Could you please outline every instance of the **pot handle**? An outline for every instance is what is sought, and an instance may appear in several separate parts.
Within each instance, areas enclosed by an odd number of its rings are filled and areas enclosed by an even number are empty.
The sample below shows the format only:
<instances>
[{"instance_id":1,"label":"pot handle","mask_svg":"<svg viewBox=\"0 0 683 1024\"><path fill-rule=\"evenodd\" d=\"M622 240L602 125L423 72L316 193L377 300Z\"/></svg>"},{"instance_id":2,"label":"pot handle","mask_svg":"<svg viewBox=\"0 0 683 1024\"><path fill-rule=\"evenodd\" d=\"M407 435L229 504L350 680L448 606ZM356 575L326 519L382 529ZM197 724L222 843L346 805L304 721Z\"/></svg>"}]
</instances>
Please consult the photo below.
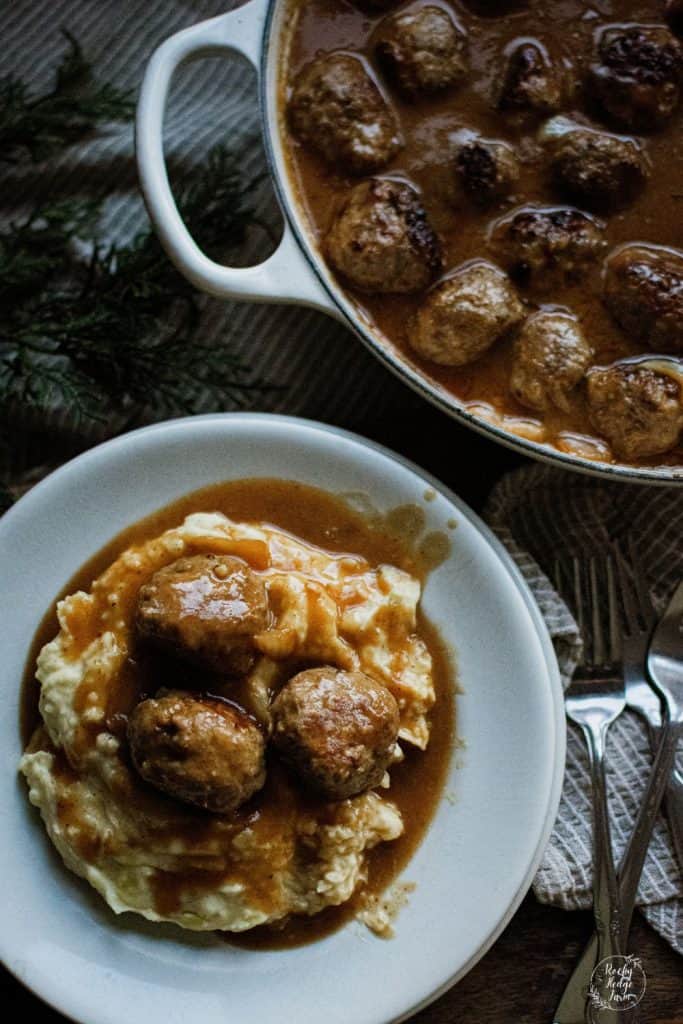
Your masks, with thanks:
<instances>
[{"instance_id":1,"label":"pot handle","mask_svg":"<svg viewBox=\"0 0 683 1024\"><path fill-rule=\"evenodd\" d=\"M236 53L241 54L259 71L264 26L269 0L251 0L244 6L181 31L168 39L155 51L146 68L138 101L136 117L136 150L140 182L149 214L164 248L180 272L197 287L217 297L272 302L298 303L338 315L332 301L315 275L285 218L283 235L277 249L261 264L243 268L233 268L221 265L208 258L199 248L185 226L173 197L166 169L163 147L163 123L169 85L178 66L197 57Z\"/></svg>"}]
</instances>

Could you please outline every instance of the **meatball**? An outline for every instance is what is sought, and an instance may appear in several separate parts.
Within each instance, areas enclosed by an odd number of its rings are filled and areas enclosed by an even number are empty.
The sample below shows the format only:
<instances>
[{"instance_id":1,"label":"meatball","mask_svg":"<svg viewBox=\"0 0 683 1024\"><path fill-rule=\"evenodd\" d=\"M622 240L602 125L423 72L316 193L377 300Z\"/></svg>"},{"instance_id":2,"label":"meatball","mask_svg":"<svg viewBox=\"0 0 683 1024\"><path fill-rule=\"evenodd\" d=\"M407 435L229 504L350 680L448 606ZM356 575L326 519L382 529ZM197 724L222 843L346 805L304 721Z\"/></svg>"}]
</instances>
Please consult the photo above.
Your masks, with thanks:
<instances>
[{"instance_id":1,"label":"meatball","mask_svg":"<svg viewBox=\"0 0 683 1024\"><path fill-rule=\"evenodd\" d=\"M399 710L395 699L386 688L360 671L347 672L329 666L303 671L288 681L272 704L273 724L272 740L279 753L309 786L328 799L339 800L353 796L378 784L393 757L399 729Z\"/></svg>"},{"instance_id":2,"label":"meatball","mask_svg":"<svg viewBox=\"0 0 683 1024\"><path fill-rule=\"evenodd\" d=\"M635 198L649 176L648 164L642 148L636 141L567 122L565 118L557 118L547 124L540 136L550 150L552 176L557 187L571 198L589 210L604 211L614 210L627 204Z\"/></svg>"},{"instance_id":3,"label":"meatball","mask_svg":"<svg viewBox=\"0 0 683 1024\"><path fill-rule=\"evenodd\" d=\"M582 379L592 362L593 352L574 316L552 311L541 311L530 317L523 325L515 341L510 384L513 395L523 406L536 411L547 411L554 406L564 411L570 411L569 393Z\"/></svg>"},{"instance_id":4,"label":"meatball","mask_svg":"<svg viewBox=\"0 0 683 1024\"><path fill-rule=\"evenodd\" d=\"M516 46L509 54L499 91L498 106L502 111L538 114L542 115L556 112L563 104L564 85L561 72L552 61L546 49L538 42L527 41Z\"/></svg>"},{"instance_id":5,"label":"meatball","mask_svg":"<svg viewBox=\"0 0 683 1024\"><path fill-rule=\"evenodd\" d=\"M456 173L466 194L479 206L486 207L510 194L518 181L520 173L520 165L512 148L504 142L473 137L464 142L458 149L456 157Z\"/></svg>"},{"instance_id":6,"label":"meatball","mask_svg":"<svg viewBox=\"0 0 683 1024\"><path fill-rule=\"evenodd\" d=\"M617 250L607 261L604 285L604 301L615 320L631 337L655 351L670 353L683 353L683 253L651 248L641 245L630 245Z\"/></svg>"},{"instance_id":7,"label":"meatball","mask_svg":"<svg viewBox=\"0 0 683 1024\"><path fill-rule=\"evenodd\" d=\"M519 283L541 291L551 290L581 280L593 267L604 248L602 225L591 217L573 208L540 208L526 207L511 214L496 224L491 236L491 244L514 279Z\"/></svg>"},{"instance_id":8,"label":"meatball","mask_svg":"<svg viewBox=\"0 0 683 1024\"><path fill-rule=\"evenodd\" d=\"M403 144L396 117L360 58L344 53L332 53L321 57L306 65L299 73L294 82L288 107L289 118L294 131L301 140L315 149L331 164L359 174L370 173L387 164Z\"/></svg>"},{"instance_id":9,"label":"meatball","mask_svg":"<svg viewBox=\"0 0 683 1024\"><path fill-rule=\"evenodd\" d=\"M401 293L417 291L427 286L440 271L441 263L439 242L428 221L417 192L407 184L394 180L374 178L360 184L353 189L332 225L326 240L327 253L333 266L361 291L372 293Z\"/></svg>"},{"instance_id":10,"label":"meatball","mask_svg":"<svg viewBox=\"0 0 683 1024\"><path fill-rule=\"evenodd\" d=\"M589 88L605 114L621 125L637 131L646 131L657 127L670 118L678 106L683 72L683 51L678 41L665 26L614 25L606 27L599 35L597 47L597 59L591 66L589 74Z\"/></svg>"},{"instance_id":11,"label":"meatball","mask_svg":"<svg viewBox=\"0 0 683 1024\"><path fill-rule=\"evenodd\" d=\"M649 457L667 452L677 445L683 425L683 396L680 383L672 377L637 361L616 363L606 367L594 367L587 375L587 389L589 416L596 431L608 440L615 455L628 460Z\"/></svg>"},{"instance_id":12,"label":"meatball","mask_svg":"<svg viewBox=\"0 0 683 1024\"><path fill-rule=\"evenodd\" d=\"M222 699L178 691L160 691L157 697L140 702L133 710L128 721L128 738L133 764L142 778L161 791L179 800L219 814L229 814L264 786L266 776L264 739L258 727L246 714Z\"/></svg>"},{"instance_id":13,"label":"meatball","mask_svg":"<svg viewBox=\"0 0 683 1024\"><path fill-rule=\"evenodd\" d=\"M518 324L524 318L524 308L508 278L499 268L483 260L478 260L464 265L430 292L420 309L409 331L409 341L413 349L422 357L445 366L463 366L477 359L501 337Z\"/></svg>"},{"instance_id":14,"label":"meatball","mask_svg":"<svg viewBox=\"0 0 683 1024\"><path fill-rule=\"evenodd\" d=\"M468 41L465 32L457 26L448 12L437 6L425 6L417 9L408 9L385 19L379 27L375 47L378 60L401 93L410 100L422 94L431 94L457 84L469 70Z\"/></svg>"},{"instance_id":15,"label":"meatball","mask_svg":"<svg viewBox=\"0 0 683 1024\"><path fill-rule=\"evenodd\" d=\"M210 555L186 556L157 571L139 590L136 612L136 625L139 634L170 653L212 670L228 674L242 674L251 668L255 655L253 636L267 627L268 607L264 581L242 560L237 557Z\"/></svg>"}]
</instances>

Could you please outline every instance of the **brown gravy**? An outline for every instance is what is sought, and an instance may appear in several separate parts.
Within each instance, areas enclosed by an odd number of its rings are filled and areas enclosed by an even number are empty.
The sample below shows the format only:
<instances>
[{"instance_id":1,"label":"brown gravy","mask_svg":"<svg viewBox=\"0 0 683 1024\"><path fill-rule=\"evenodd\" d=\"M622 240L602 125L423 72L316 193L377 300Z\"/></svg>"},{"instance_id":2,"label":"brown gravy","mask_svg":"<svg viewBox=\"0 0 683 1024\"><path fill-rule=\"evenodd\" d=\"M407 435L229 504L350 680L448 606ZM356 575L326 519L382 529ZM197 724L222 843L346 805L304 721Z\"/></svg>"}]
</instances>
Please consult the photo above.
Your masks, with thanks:
<instances>
[{"instance_id":1,"label":"brown gravy","mask_svg":"<svg viewBox=\"0 0 683 1024\"><path fill-rule=\"evenodd\" d=\"M235 520L267 522L332 552L363 555L372 564L391 563L424 579L431 566L410 537L413 525L405 514L376 521L354 510L343 500L309 486L283 480L255 479L213 485L188 495L124 530L87 561L62 589L33 638L24 673L21 708L21 734L26 746L40 720L38 709L39 685L34 675L38 651L57 634L56 603L62 596L86 589L127 548L177 525L190 513L200 511L221 512ZM436 631L422 615L417 629L433 655L436 702L431 715L432 729L429 746L424 753L407 749L405 761L392 769L391 797L403 815L406 830L400 838L368 852L368 882L345 906L329 909L313 918L291 918L278 927L262 927L240 936L224 935L227 941L252 948L281 948L306 943L332 932L355 915L364 896L381 894L407 863L423 837L443 789L454 743L455 673L452 661ZM142 694L154 692L161 684L157 677L159 666L146 663L143 657L128 661L116 707L109 712L108 728L124 734L127 715ZM160 913L174 909L183 887L212 887L222 876L221 872L189 870L186 878L158 871L154 883L156 905ZM291 799L288 784L274 765L262 800ZM186 830L185 839L198 838L206 815L185 807L177 824ZM131 798L144 801L147 789L142 781ZM259 816L258 800L245 806L244 813ZM164 685L169 685L170 662L163 665ZM72 771L63 757L59 763L65 773ZM72 810L64 806L59 812L67 819ZM88 855L87 840L82 854Z\"/></svg>"},{"instance_id":2,"label":"brown gravy","mask_svg":"<svg viewBox=\"0 0 683 1024\"><path fill-rule=\"evenodd\" d=\"M363 53L380 82L385 83L373 53L373 33L385 14L410 6L411 10L430 3L452 10L470 38L471 71L460 87L408 103L389 85L385 88L399 117L406 145L380 173L406 178L419 186L428 216L443 242L444 275L474 256L496 259L489 246L490 225L511 209L530 203L559 206L537 138L539 120L518 124L495 109L492 102L507 47L527 37L540 40L576 83L581 83L591 59L596 28L611 22L663 23L663 0L530 0L504 17L480 17L463 1L422 0L371 13L348 0L291 0L292 22L283 68L281 103L286 104L288 85L300 68L322 52L344 49ZM522 407L510 393L511 341L503 340L475 362L461 369L444 368L420 359L407 344L407 327L423 296L417 295L365 295L344 284L364 320L381 333L383 341L462 402L494 410L506 429L587 457L614 462L606 442L593 437L581 388L573 391L569 413L554 409L541 416ZM609 251L623 243L638 241L679 248L683 246L683 138L680 112L658 133L640 137L651 162L651 178L632 205L604 220ZM453 164L454 135L465 129L512 144L522 162L522 175L514 196L483 213L456 191ZM331 167L284 130L290 172L316 242L320 245L342 201L357 180ZM599 365L640 354L643 350L616 326L601 301L601 273L597 272L579 284L560 288L539 306L566 306L580 318ZM641 464L683 465L682 446ZM585 107L581 93L560 112L567 116Z\"/></svg>"}]
</instances>

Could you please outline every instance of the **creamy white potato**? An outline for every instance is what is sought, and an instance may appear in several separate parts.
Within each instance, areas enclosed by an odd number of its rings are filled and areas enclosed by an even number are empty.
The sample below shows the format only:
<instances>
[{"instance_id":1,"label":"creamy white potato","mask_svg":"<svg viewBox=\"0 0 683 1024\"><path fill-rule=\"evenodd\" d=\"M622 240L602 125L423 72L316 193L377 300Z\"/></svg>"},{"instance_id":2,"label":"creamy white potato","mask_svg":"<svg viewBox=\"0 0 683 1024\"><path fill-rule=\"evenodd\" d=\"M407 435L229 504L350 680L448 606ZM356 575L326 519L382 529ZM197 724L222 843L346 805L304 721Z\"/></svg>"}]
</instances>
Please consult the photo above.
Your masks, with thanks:
<instances>
[{"instance_id":1,"label":"creamy white potato","mask_svg":"<svg viewBox=\"0 0 683 1024\"><path fill-rule=\"evenodd\" d=\"M287 677L293 663L325 664L364 672L386 685L399 705L401 724L395 759L401 759L400 742L425 748L429 739L428 712L434 701L431 657L415 630L420 583L405 572L391 566L371 567L362 557L334 555L272 527L234 522L219 514L194 513L176 528L124 552L92 585L90 593L78 592L59 602L60 633L39 654L37 674L41 684L40 711L43 720L21 761L33 804L39 808L49 835L69 868L90 881L115 912L134 911L150 919L173 921L188 929L241 931L294 914L311 914L346 901L365 876L365 850L398 837L404 829L400 813L390 798L390 770L380 789L334 803L305 800L285 772L270 772L262 796L233 815L213 815L190 808L142 783L131 764L123 731L115 726L118 711L126 703L126 664L133 646L135 604L139 588L154 572L181 556L209 552L240 556L265 580L271 625L254 640L260 657L242 685L252 712L268 730L270 696Z\"/></svg>"}]
</instances>

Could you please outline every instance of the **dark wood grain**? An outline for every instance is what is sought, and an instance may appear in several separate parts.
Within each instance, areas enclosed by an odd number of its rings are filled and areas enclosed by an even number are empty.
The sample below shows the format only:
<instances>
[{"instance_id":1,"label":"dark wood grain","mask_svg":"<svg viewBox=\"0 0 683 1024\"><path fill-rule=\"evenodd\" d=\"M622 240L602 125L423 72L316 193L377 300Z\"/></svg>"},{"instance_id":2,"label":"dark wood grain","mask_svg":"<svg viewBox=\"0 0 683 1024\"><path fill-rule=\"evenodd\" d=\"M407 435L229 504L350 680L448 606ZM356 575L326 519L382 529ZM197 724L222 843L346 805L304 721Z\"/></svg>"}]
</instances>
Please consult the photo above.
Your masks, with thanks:
<instances>
[{"instance_id":1,"label":"dark wood grain","mask_svg":"<svg viewBox=\"0 0 683 1024\"><path fill-rule=\"evenodd\" d=\"M591 929L591 913L570 913L542 906L530 895L495 946L471 972L451 991L412 1019L413 1024L551 1024L553 1012ZM647 989L642 1005L641 1021L650 1024L681 1024L683 1020L683 965L680 959L640 916L635 916L630 949L641 956L647 977Z\"/></svg>"}]
</instances>

